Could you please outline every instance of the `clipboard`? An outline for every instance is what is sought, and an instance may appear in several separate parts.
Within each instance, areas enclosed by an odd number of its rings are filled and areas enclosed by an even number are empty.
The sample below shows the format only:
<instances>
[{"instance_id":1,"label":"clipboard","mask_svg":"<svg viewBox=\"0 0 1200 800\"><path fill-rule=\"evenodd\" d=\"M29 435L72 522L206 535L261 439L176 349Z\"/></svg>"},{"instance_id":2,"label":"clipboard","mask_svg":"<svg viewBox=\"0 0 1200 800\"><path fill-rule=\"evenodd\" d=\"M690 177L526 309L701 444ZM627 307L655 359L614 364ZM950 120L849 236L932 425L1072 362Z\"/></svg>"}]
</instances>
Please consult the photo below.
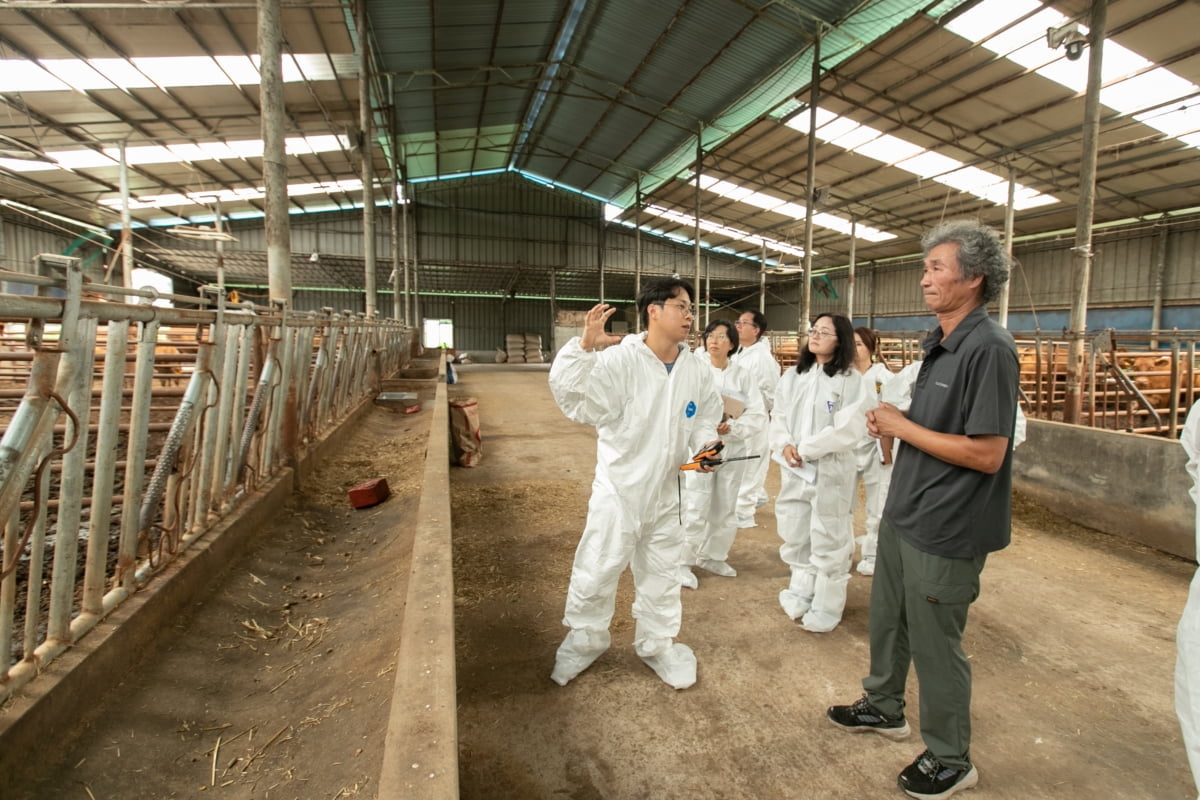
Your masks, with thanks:
<instances>
[{"instance_id":1,"label":"clipboard","mask_svg":"<svg viewBox=\"0 0 1200 800\"><path fill-rule=\"evenodd\" d=\"M744 412L748 399L746 396L733 390L722 390L721 394L724 407L724 411L723 420L734 419L738 418Z\"/></svg>"}]
</instances>

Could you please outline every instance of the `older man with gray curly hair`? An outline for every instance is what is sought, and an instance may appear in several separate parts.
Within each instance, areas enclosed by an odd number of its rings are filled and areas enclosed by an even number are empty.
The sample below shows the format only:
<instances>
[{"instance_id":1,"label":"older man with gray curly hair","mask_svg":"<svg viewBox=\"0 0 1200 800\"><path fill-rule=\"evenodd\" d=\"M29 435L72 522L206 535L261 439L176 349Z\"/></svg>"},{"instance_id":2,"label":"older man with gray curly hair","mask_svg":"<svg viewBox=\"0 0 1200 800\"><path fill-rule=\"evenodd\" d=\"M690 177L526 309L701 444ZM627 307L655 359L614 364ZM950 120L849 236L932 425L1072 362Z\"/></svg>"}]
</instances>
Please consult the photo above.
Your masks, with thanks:
<instances>
[{"instance_id":1,"label":"older man with gray curly hair","mask_svg":"<svg viewBox=\"0 0 1200 800\"><path fill-rule=\"evenodd\" d=\"M896 741L910 733L904 714L906 681L910 663L915 665L920 689L920 726L926 749L898 776L899 787L912 797L940 800L977 784L980 775L970 756L971 668L961 645L969 607L979 594L980 575L988 554L1006 547L1010 541L1012 444L1017 407L1019 361L1011 335L987 315L986 307L1008 279L1009 259L995 231L973 220L955 220L938 225L923 237L924 267L920 286L926 304L939 323L923 343L924 355L907 415L886 402L868 413L868 429L874 437L891 436L901 443L895 461L892 484L881 521L875 575L870 604L870 675L862 680L865 695L855 704L828 708L830 721L849 732L874 732Z\"/></svg>"}]
</instances>

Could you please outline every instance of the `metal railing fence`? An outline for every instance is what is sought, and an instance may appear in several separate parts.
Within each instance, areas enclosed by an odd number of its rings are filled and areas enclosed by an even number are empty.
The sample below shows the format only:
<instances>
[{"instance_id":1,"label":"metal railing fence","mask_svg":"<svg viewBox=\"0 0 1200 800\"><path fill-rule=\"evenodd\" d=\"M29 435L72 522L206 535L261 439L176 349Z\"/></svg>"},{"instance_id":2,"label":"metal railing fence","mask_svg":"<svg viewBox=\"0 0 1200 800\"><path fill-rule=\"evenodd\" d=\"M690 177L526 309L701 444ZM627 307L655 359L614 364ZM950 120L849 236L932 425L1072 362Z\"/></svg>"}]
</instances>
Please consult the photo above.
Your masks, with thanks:
<instances>
[{"instance_id":1,"label":"metal railing fence","mask_svg":"<svg viewBox=\"0 0 1200 800\"><path fill-rule=\"evenodd\" d=\"M354 314L309 313L228 303L214 292L203 298L171 297L196 308L164 308L150 304L157 294L85 284L76 260L61 258L57 276L0 272L0 280L33 286L34 295L0 294L0 518L3 522L0 577L0 703L29 681L134 593L152 586L160 571L289 464L307 444L314 442L377 391L381 378L398 372L413 343L414 331L395 321L371 321ZM130 302L111 301L99 295L127 296Z\"/></svg>"}]
</instances>

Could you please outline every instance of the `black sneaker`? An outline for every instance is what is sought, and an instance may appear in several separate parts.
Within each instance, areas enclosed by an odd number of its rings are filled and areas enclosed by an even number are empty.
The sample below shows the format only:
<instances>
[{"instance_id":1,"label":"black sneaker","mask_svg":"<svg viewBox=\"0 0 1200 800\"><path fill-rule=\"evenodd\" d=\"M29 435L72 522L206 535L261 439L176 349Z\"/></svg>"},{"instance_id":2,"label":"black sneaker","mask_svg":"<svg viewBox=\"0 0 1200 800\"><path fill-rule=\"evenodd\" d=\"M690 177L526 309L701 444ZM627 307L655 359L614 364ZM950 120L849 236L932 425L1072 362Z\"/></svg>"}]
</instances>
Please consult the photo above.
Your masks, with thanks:
<instances>
[{"instance_id":1,"label":"black sneaker","mask_svg":"<svg viewBox=\"0 0 1200 800\"><path fill-rule=\"evenodd\" d=\"M850 706L832 706L827 711L828 718L836 725L852 733L875 732L889 739L897 741L904 739L909 735L910 729L903 715L896 717L886 716L869 703L866 694L859 700Z\"/></svg>"},{"instance_id":2,"label":"black sneaker","mask_svg":"<svg viewBox=\"0 0 1200 800\"><path fill-rule=\"evenodd\" d=\"M917 759L898 776L898 785L909 796L926 800L944 800L959 791L975 787L980 776L974 765L969 763L967 767L954 768L943 765L929 750L925 750Z\"/></svg>"}]
</instances>

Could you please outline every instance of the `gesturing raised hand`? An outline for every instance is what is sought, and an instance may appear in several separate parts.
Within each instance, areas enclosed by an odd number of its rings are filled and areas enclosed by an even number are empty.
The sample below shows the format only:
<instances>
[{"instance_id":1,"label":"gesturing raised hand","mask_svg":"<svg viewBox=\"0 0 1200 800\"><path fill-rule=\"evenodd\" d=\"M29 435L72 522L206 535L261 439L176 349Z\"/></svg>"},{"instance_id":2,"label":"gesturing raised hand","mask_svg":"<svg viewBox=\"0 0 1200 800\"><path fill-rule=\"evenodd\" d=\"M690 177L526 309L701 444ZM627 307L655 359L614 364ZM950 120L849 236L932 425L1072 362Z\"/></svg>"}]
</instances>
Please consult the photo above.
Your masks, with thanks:
<instances>
[{"instance_id":1,"label":"gesturing raised hand","mask_svg":"<svg viewBox=\"0 0 1200 800\"><path fill-rule=\"evenodd\" d=\"M618 343L622 337L605 332L605 327L608 320L615 312L616 308L604 303L599 303L591 308L586 314L583 331L580 341L580 345L584 351L589 351L597 347L602 347Z\"/></svg>"}]
</instances>

